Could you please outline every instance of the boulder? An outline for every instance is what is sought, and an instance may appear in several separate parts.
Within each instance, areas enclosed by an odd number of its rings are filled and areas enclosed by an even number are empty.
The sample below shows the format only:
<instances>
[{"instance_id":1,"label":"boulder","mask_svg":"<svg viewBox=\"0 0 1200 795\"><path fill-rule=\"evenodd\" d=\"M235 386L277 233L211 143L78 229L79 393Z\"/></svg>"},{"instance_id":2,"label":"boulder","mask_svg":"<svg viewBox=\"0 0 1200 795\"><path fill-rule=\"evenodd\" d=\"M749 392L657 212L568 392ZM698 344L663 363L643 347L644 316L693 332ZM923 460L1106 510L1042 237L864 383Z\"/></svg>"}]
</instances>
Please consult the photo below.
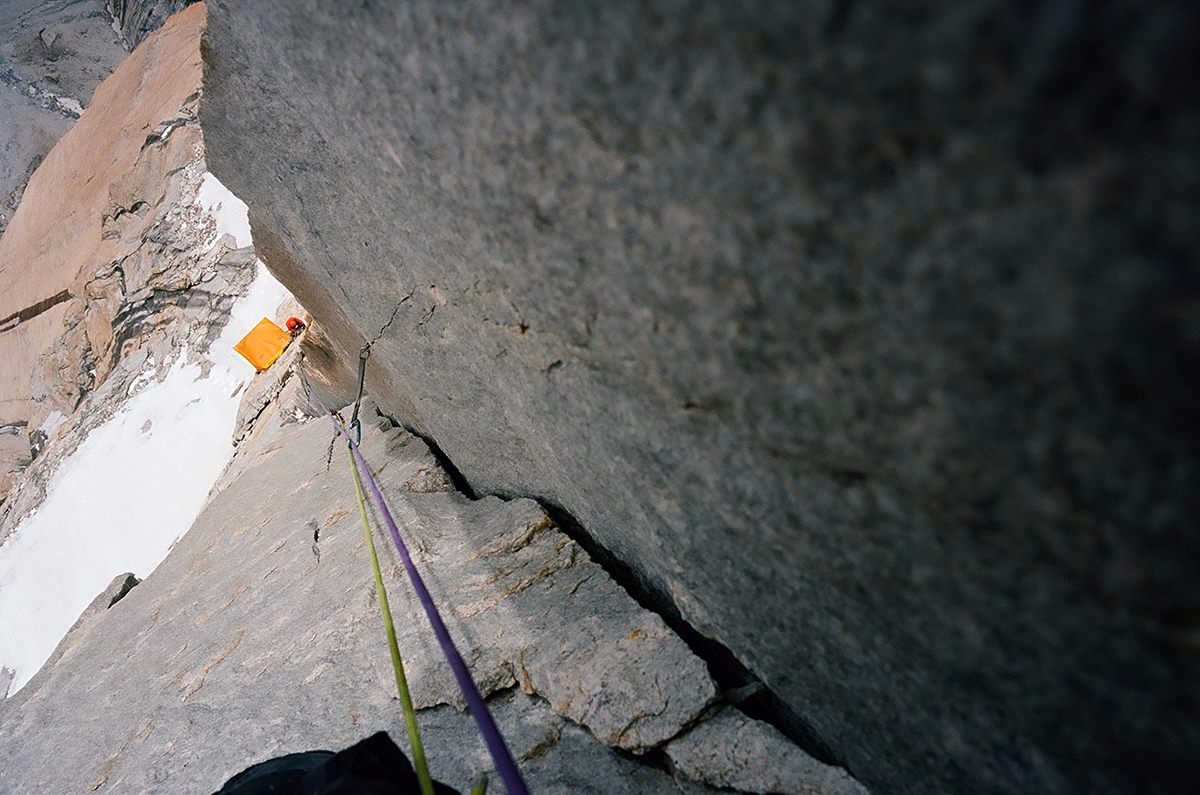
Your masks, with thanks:
<instances>
[{"instance_id":1,"label":"boulder","mask_svg":"<svg viewBox=\"0 0 1200 795\"><path fill-rule=\"evenodd\" d=\"M763 794L778 793L785 795L867 795L867 790L842 769L822 764L791 743L776 728L728 708L715 715L684 736L674 740L666 746L665 753L677 770L692 779L716 787Z\"/></svg>"}]
</instances>

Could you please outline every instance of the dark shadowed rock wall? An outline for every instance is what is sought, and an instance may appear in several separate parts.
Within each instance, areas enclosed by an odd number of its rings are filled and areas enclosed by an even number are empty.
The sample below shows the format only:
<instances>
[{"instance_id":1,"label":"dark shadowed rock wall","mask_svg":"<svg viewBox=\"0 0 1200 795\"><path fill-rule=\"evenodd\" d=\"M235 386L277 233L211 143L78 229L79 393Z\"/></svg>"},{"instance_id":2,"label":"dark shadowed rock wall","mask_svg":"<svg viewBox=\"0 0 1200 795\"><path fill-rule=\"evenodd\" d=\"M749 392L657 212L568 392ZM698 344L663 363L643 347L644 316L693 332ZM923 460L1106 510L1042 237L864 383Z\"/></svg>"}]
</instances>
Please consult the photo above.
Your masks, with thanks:
<instances>
[{"instance_id":1,"label":"dark shadowed rock wall","mask_svg":"<svg viewBox=\"0 0 1200 795\"><path fill-rule=\"evenodd\" d=\"M478 494L531 495L572 517L667 610L727 647L785 703L784 724L814 739L877 792L1183 792L1200 772L1200 544L1197 539L1197 381L1200 347L1197 11L1188 3L663 2L382 3L211 1L202 124L212 171L250 205L260 254L353 360L363 341L374 341L367 385L387 411L437 444Z\"/></svg>"}]
</instances>

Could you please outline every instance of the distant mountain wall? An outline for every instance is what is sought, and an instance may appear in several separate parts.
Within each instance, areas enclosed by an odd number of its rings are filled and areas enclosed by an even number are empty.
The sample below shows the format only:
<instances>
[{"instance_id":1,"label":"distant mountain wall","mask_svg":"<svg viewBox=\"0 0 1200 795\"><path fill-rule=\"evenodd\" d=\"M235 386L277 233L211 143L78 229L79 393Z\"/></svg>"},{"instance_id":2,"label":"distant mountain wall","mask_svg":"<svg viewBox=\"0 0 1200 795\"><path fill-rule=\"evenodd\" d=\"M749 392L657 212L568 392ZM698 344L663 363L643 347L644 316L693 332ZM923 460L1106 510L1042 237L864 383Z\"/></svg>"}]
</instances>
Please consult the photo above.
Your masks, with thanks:
<instances>
[{"instance_id":1,"label":"distant mountain wall","mask_svg":"<svg viewBox=\"0 0 1200 795\"><path fill-rule=\"evenodd\" d=\"M213 0L204 47L205 97L200 111L212 171L250 205L257 251L332 337L345 362L371 341L368 386L382 407L435 444L476 493L537 497L640 595L701 637L725 647L781 700L776 720L882 793L1185 793L1200 774L1200 546L1196 394L1200 394L1200 200L1197 15L1195 4L803 2L439 2L418 4Z\"/></svg>"},{"instance_id":2,"label":"distant mountain wall","mask_svg":"<svg viewBox=\"0 0 1200 795\"><path fill-rule=\"evenodd\" d=\"M198 0L107 0L112 14L120 27L123 38L131 49L137 46L152 32L161 27L170 16L196 2Z\"/></svg>"},{"instance_id":3,"label":"distant mountain wall","mask_svg":"<svg viewBox=\"0 0 1200 795\"><path fill-rule=\"evenodd\" d=\"M0 5L0 231L1 235L19 204L29 177L53 146L91 102L92 92L136 45L170 16L196 0L73 0L49 4L38 0L8 0Z\"/></svg>"},{"instance_id":4,"label":"distant mountain wall","mask_svg":"<svg viewBox=\"0 0 1200 795\"><path fill-rule=\"evenodd\" d=\"M0 5L0 235L4 230L19 203L30 174L90 102L92 91L128 53L111 25L112 20L104 0L82 0L50 4L33 0L10 0Z\"/></svg>"},{"instance_id":5,"label":"distant mountain wall","mask_svg":"<svg viewBox=\"0 0 1200 795\"><path fill-rule=\"evenodd\" d=\"M185 292L196 285L175 275L193 270L182 233L166 235L176 221L200 234L195 218L185 219L182 196L203 173L203 145L196 116L201 78L199 39L205 11L200 7L174 17L174 22L132 54L95 90L95 102L53 147L30 177L19 207L0 240L0 424L9 434L0 436L0 505L4 502L46 440L39 428L53 412L69 417L85 397L100 386L122 358L141 347L165 314L194 316L211 302ZM220 302L219 290L209 284L210 296ZM0 514L0 541L7 524Z\"/></svg>"}]
</instances>

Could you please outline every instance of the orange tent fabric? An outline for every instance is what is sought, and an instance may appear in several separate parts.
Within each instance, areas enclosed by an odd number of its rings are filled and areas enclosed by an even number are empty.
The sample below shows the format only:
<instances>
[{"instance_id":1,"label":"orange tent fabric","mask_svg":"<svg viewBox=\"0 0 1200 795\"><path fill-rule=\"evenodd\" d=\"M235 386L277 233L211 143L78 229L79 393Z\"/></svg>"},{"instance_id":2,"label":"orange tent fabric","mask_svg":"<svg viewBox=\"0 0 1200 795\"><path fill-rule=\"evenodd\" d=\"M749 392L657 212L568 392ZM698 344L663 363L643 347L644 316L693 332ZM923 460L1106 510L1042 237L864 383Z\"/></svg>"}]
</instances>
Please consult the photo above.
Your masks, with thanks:
<instances>
[{"instance_id":1,"label":"orange tent fabric","mask_svg":"<svg viewBox=\"0 0 1200 795\"><path fill-rule=\"evenodd\" d=\"M235 350L250 362L258 370L264 370L277 360L290 342L290 335L270 320L264 317L243 339L234 346Z\"/></svg>"}]
</instances>

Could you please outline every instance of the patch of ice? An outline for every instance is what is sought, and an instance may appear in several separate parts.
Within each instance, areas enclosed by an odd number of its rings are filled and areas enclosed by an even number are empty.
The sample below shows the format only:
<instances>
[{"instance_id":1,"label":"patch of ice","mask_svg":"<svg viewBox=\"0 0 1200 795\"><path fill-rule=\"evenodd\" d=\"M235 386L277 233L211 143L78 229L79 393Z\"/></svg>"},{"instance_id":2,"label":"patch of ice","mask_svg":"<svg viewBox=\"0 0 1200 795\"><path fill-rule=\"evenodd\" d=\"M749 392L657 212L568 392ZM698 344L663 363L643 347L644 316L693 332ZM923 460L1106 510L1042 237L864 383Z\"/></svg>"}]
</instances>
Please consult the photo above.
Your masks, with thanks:
<instances>
[{"instance_id":1,"label":"patch of ice","mask_svg":"<svg viewBox=\"0 0 1200 795\"><path fill-rule=\"evenodd\" d=\"M251 237L247 205L226 188L213 174L206 172L197 195L196 204L208 211L216 219L217 231L213 245L226 233L231 234L236 239L238 248L251 245Z\"/></svg>"},{"instance_id":2,"label":"patch of ice","mask_svg":"<svg viewBox=\"0 0 1200 795\"><path fill-rule=\"evenodd\" d=\"M38 428L48 437L52 436L55 430L67 420L67 416L55 410L53 410Z\"/></svg>"}]
</instances>

